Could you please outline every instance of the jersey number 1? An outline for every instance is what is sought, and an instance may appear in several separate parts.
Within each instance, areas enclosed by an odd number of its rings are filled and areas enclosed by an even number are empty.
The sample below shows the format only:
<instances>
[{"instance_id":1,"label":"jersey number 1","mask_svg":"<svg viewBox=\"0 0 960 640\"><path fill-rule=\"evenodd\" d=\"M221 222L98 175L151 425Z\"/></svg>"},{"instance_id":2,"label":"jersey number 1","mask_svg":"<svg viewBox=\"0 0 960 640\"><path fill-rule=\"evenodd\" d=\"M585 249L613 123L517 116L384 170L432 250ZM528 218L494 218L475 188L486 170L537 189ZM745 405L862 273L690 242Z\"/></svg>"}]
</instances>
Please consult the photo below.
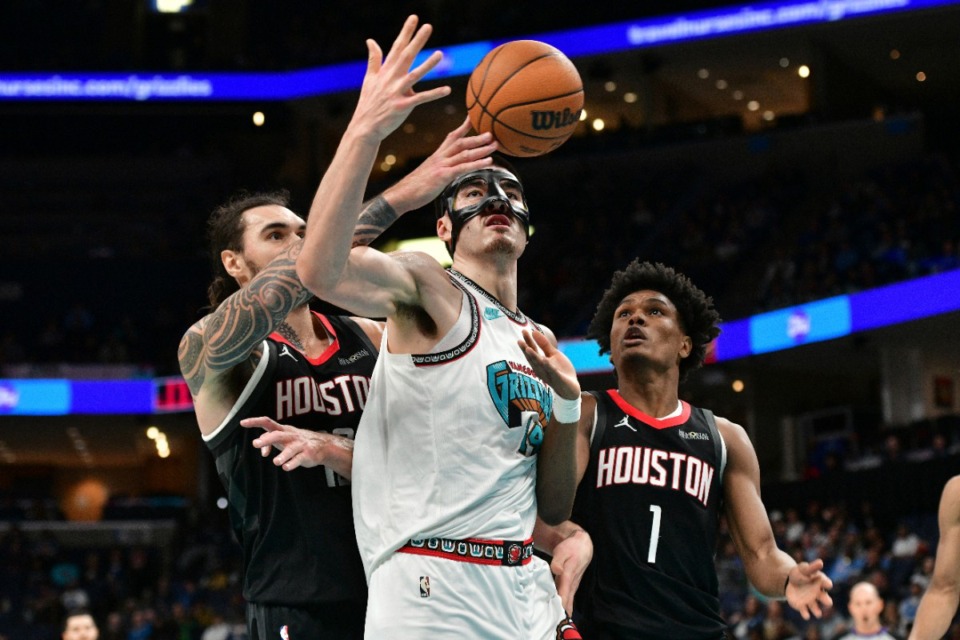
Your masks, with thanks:
<instances>
[{"instance_id":1,"label":"jersey number 1","mask_svg":"<svg viewBox=\"0 0 960 640\"><path fill-rule=\"evenodd\" d=\"M661 517L662 510L660 506L656 505L650 505L649 510L653 513L651 528L651 532L647 557L647 562L652 564L656 562L656 557L658 546Z\"/></svg>"}]
</instances>

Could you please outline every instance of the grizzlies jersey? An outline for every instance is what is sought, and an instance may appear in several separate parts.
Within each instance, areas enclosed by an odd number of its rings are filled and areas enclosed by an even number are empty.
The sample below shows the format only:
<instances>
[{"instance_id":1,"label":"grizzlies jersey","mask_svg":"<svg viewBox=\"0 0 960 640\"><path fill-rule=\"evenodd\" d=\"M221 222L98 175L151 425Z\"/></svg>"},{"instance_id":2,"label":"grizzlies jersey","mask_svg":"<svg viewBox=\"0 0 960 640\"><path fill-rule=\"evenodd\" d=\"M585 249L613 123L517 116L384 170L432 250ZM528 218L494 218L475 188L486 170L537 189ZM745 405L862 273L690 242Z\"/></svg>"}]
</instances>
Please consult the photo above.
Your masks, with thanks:
<instances>
[{"instance_id":1,"label":"grizzlies jersey","mask_svg":"<svg viewBox=\"0 0 960 640\"><path fill-rule=\"evenodd\" d=\"M458 272L450 271L451 281L463 291L459 320L429 354L389 354L386 331L372 380L370 396L358 433L353 462L354 517L359 545L368 578L384 560L411 539L442 538L526 541L532 534L536 513L535 483L536 455L553 407L550 391L534 374L518 344L523 329L539 330L537 326L521 314L506 309L495 298Z\"/></svg>"},{"instance_id":2,"label":"grizzlies jersey","mask_svg":"<svg viewBox=\"0 0 960 640\"><path fill-rule=\"evenodd\" d=\"M714 561L726 450L711 413L682 402L678 416L656 419L628 405L614 389L598 394L597 423L589 463L579 486L572 517L593 536L594 558L576 595L576 609L585 622L580 626L586 635L593 624L610 624L635 630L636 638L709 639L722 637L726 625L720 615L717 578Z\"/></svg>"},{"instance_id":3,"label":"grizzlies jersey","mask_svg":"<svg viewBox=\"0 0 960 640\"><path fill-rule=\"evenodd\" d=\"M233 409L218 429L204 438L215 458L218 474L228 494L231 524L242 547L245 569L243 595L251 603L295 606L365 599L366 590L353 528L349 481L322 466L285 471L273 464L273 455L264 458L251 442L263 431L239 426L240 419L262 415L296 427L353 437L369 392L369 383L377 351L361 328L349 318L316 314L333 341L316 360L309 359L276 332L263 341L264 355Z\"/></svg>"}]
</instances>

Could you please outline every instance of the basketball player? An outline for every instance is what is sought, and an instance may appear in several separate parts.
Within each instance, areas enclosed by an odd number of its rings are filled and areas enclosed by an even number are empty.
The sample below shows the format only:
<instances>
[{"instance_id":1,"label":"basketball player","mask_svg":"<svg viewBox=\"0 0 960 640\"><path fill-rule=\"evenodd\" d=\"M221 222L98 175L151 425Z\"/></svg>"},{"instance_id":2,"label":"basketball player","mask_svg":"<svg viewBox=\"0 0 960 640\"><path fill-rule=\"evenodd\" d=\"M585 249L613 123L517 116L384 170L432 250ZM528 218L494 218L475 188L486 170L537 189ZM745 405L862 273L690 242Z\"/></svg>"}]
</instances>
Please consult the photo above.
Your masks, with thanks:
<instances>
[{"instance_id":1,"label":"basketball player","mask_svg":"<svg viewBox=\"0 0 960 640\"><path fill-rule=\"evenodd\" d=\"M784 597L806 620L832 601L826 592L833 584L822 572L822 560L799 564L777 548L760 494L759 462L742 427L679 399L679 385L687 372L701 366L709 344L718 334L719 317L710 300L684 276L665 266L637 261L615 274L599 305L588 332L611 357L619 387L599 394L585 394L576 451L579 486L572 519L593 537L594 557L575 599L575 619L584 637L594 640L661 638L709 640L724 638L725 624L721 618L714 558L719 517L723 512L751 583L768 598ZM558 527L559 534L575 524L569 522Z\"/></svg>"},{"instance_id":2,"label":"basketball player","mask_svg":"<svg viewBox=\"0 0 960 640\"><path fill-rule=\"evenodd\" d=\"M360 212L362 194L382 140L401 124L415 106L449 94L448 86L415 93L412 87L441 59L438 51L410 70L432 29L410 16L386 57L375 42L368 40L368 65L356 110L314 200L297 269L303 283L326 300L360 315L386 318L386 327L353 457L354 522L369 586L366 638L458 638L511 639L580 638L566 616L547 564L532 554L532 536L537 510L548 524L567 519L575 492L573 451L581 390L571 363L556 349L553 334L528 319L517 307L517 262L527 243L529 212L520 180L504 161L489 158L493 145L463 151L464 170L450 171L451 182L440 196L437 232L452 253L453 265L449 272L425 253L384 254L366 247L353 248L350 233Z\"/></svg>"},{"instance_id":3,"label":"basketball player","mask_svg":"<svg viewBox=\"0 0 960 640\"><path fill-rule=\"evenodd\" d=\"M939 507L939 538L932 580L921 600L909 638L911 640L936 640L945 636L956 613L960 596L960 476L955 476L946 483L941 496Z\"/></svg>"},{"instance_id":4,"label":"basketball player","mask_svg":"<svg viewBox=\"0 0 960 640\"><path fill-rule=\"evenodd\" d=\"M366 587L353 529L349 479L353 437L366 401L383 325L372 320L317 314L307 306L312 296L297 279L295 261L303 246L304 220L288 209L285 194L256 194L235 198L216 210L209 221L212 255L220 273L208 291L213 312L188 329L180 344L180 366L193 395L200 432L215 458L218 472L227 491L232 527L243 549L248 630L251 640L286 636L299 640L361 637L365 613ZM352 238L359 245L370 241L399 214L428 204L447 182L440 171L459 166L456 154L484 143L463 127L451 133L421 166L366 207ZM238 422L248 416L263 416L248 425L269 428L272 418L303 428L295 434L272 431L269 441L259 442L260 429L240 429ZM291 470L305 450L312 450L317 467ZM272 444L283 450L271 461L268 457Z\"/></svg>"},{"instance_id":5,"label":"basketball player","mask_svg":"<svg viewBox=\"0 0 960 640\"><path fill-rule=\"evenodd\" d=\"M68 613L64 621L62 632L62 640L97 640L99 636L99 630L91 614L85 610L75 610Z\"/></svg>"},{"instance_id":6,"label":"basketball player","mask_svg":"<svg viewBox=\"0 0 960 640\"><path fill-rule=\"evenodd\" d=\"M883 625L880 618L884 608L884 601L881 597L875 585L869 582L860 582L852 586L849 598L848 607L852 623L850 631L840 636L837 640L858 640L868 638L872 640L900 640L897 636L889 632Z\"/></svg>"}]
</instances>

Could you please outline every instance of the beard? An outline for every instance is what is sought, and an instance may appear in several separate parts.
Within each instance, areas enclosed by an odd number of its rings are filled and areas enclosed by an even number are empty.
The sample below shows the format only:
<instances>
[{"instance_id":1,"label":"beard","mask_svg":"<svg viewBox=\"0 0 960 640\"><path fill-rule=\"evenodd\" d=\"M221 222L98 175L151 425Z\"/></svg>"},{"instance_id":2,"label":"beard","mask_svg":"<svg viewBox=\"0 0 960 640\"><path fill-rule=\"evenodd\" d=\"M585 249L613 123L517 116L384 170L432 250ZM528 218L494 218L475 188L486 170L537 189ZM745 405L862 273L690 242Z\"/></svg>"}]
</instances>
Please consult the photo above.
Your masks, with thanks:
<instances>
[{"instance_id":1,"label":"beard","mask_svg":"<svg viewBox=\"0 0 960 640\"><path fill-rule=\"evenodd\" d=\"M501 235L496 238L488 245L487 249L489 253L502 254L513 254L516 249L515 243L510 239L503 235Z\"/></svg>"}]
</instances>

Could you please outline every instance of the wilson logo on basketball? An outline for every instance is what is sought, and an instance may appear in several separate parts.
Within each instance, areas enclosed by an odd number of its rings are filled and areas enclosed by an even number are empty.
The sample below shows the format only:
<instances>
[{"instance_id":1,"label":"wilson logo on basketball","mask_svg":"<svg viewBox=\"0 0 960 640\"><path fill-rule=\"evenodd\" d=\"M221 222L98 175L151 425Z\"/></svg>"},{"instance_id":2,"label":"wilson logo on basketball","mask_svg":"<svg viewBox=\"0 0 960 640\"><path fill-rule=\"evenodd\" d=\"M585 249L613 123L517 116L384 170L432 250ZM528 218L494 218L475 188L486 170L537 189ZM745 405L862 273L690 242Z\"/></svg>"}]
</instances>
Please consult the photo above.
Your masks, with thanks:
<instances>
[{"instance_id":1,"label":"wilson logo on basketball","mask_svg":"<svg viewBox=\"0 0 960 640\"><path fill-rule=\"evenodd\" d=\"M573 111L566 107L563 111L531 111L532 123L532 129L540 131L554 129L558 129L574 125L579 121L581 110Z\"/></svg>"}]
</instances>

